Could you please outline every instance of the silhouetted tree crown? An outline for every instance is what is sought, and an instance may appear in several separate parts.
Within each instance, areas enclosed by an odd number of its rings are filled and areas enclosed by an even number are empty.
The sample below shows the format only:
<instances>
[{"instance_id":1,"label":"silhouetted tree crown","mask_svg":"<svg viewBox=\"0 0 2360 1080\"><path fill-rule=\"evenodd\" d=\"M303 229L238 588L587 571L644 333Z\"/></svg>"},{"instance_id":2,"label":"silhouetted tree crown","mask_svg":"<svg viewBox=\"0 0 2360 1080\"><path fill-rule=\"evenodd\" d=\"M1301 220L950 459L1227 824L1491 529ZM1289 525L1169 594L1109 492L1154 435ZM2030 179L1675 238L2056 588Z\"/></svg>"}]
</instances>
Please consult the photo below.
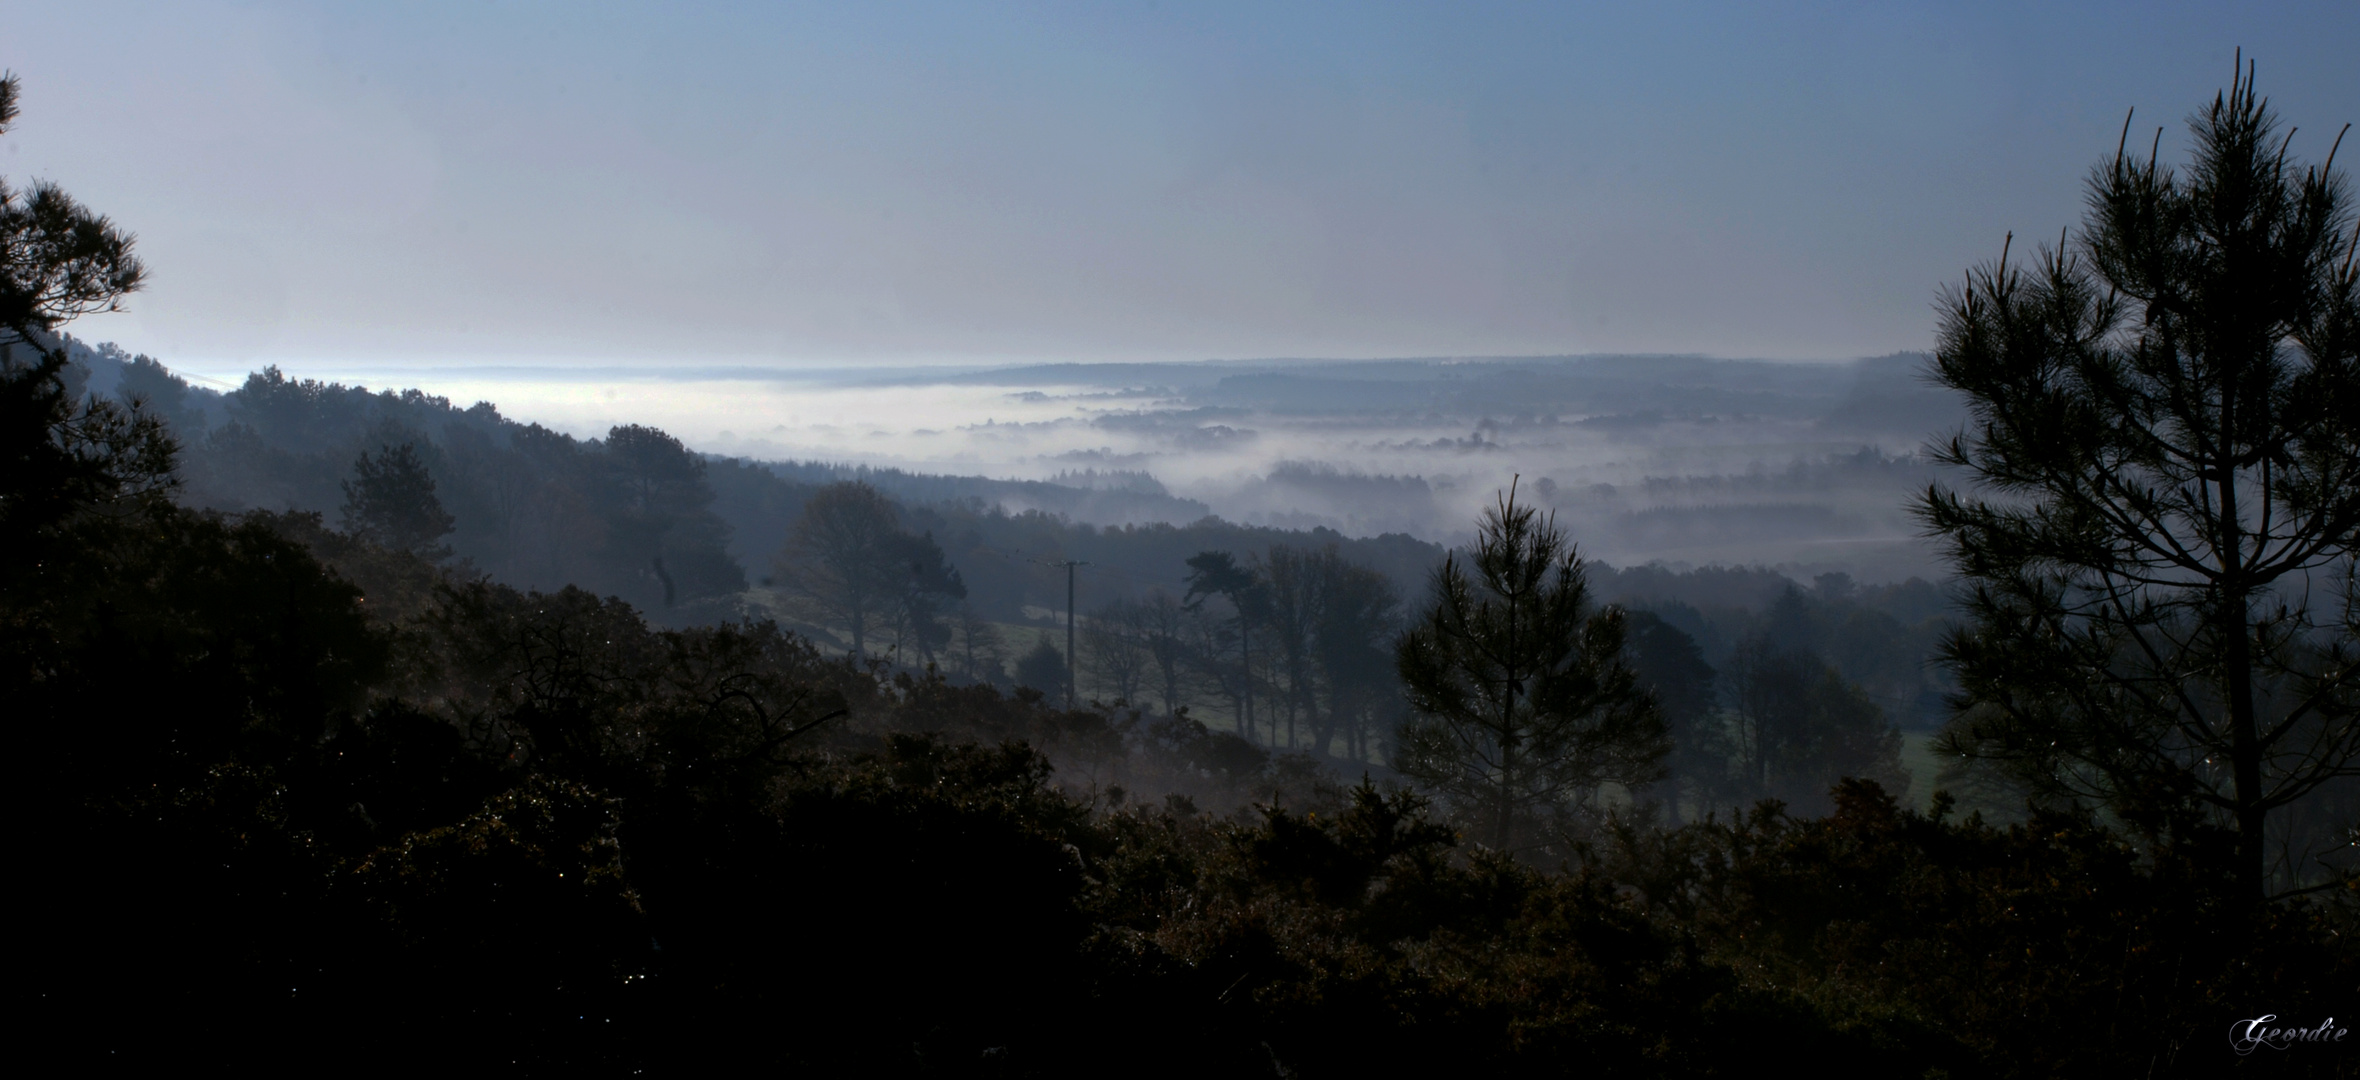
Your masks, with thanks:
<instances>
[{"instance_id":1,"label":"silhouetted tree crown","mask_svg":"<svg viewBox=\"0 0 2360 1080\"><path fill-rule=\"evenodd\" d=\"M62 379L67 357L55 334L60 326L82 315L116 309L121 298L141 286L146 270L132 253L133 239L46 180L21 193L0 177L0 563L4 574L26 569L35 538L58 525L75 509L162 494L178 484L173 468L176 449L159 420L141 411L93 397L77 399ZM19 79L0 73L0 135L10 130L18 114Z\"/></svg>"},{"instance_id":2,"label":"silhouetted tree crown","mask_svg":"<svg viewBox=\"0 0 2360 1080\"><path fill-rule=\"evenodd\" d=\"M37 180L28 192L18 192L0 178L0 330L26 346L63 323L85 314L115 310L121 297L139 288L145 277L144 265L132 254L133 238L82 206L54 184ZM0 74L0 136L10 131L18 112L19 80L12 74Z\"/></svg>"},{"instance_id":3,"label":"silhouetted tree crown","mask_svg":"<svg viewBox=\"0 0 2360 1080\"><path fill-rule=\"evenodd\" d=\"M1034 647L1017 660L1015 676L1018 685L1040 691L1050 700L1062 700L1067 680L1067 664L1064 655L1052 642L1047 630L1038 633Z\"/></svg>"},{"instance_id":4,"label":"silhouetted tree crown","mask_svg":"<svg viewBox=\"0 0 2360 1080\"><path fill-rule=\"evenodd\" d=\"M1430 603L1398 643L1395 663L1417 718L1403 731L1395 769L1443 796L1499 849L1511 850L1532 822L1546 820L1592 794L1601 783L1641 784L1660 778L1667 745L1662 714L1625 662L1623 612L1593 607L1576 549L1565 533L1530 507L1517 505L1512 487L1481 517L1474 551L1450 555L1434 574Z\"/></svg>"},{"instance_id":5,"label":"silhouetted tree crown","mask_svg":"<svg viewBox=\"0 0 2360 1080\"><path fill-rule=\"evenodd\" d=\"M897 511L889 499L865 483L843 482L825 487L810 499L775 561L780 580L825 607L850 632L853 655L867 656L867 638L887 610L904 568L892 556L900 530Z\"/></svg>"},{"instance_id":6,"label":"silhouetted tree crown","mask_svg":"<svg viewBox=\"0 0 2360 1080\"><path fill-rule=\"evenodd\" d=\"M2287 831L2289 809L2317 795L2350 809L2360 766L2353 567L2360 514L2360 315L2353 253L2360 240L2342 175L2287 158L2288 141L2247 70L2191 121L2194 155L2184 173L2123 148L2093 171L2080 233L2022 267L2003 256L1947 295L1933 377L1968 396L1972 421L1935 451L1972 480L1968 492L1937 484L1915 506L1968 582L1971 622L1942 648L1962 683L1947 747L2001 767L2040 797L2095 799L2151 825L2190 811L2235 831L2237 872L2253 895L2317 879L2316 855L2349 842L2333 828Z\"/></svg>"},{"instance_id":7,"label":"silhouetted tree crown","mask_svg":"<svg viewBox=\"0 0 2360 1080\"><path fill-rule=\"evenodd\" d=\"M1718 705L1717 672L1705 659L1696 639L1651 611L1629 611L1625 617L1627 659L1640 686L1653 697L1663 715L1671 749L1664 761L1667 772L1661 792L1670 799L1675 816L1684 793L1699 807L1718 800L1726 783L1730 745Z\"/></svg>"},{"instance_id":8,"label":"silhouetted tree crown","mask_svg":"<svg viewBox=\"0 0 2360 1080\"><path fill-rule=\"evenodd\" d=\"M1200 610L1205 600L1217 594L1229 600L1233 611L1232 627L1237 635L1238 663L1230 677L1220 680L1233 687L1238 706L1237 720L1239 733L1250 740L1255 734L1252 628L1267 615L1268 591L1263 577L1253 566L1241 564L1232 552L1208 550L1187 558L1186 591L1182 602L1192 610Z\"/></svg>"},{"instance_id":9,"label":"silhouetted tree crown","mask_svg":"<svg viewBox=\"0 0 2360 1080\"><path fill-rule=\"evenodd\" d=\"M343 482L342 525L348 532L390 549L434 559L446 557L450 550L437 542L455 528L455 518L444 509L435 492L435 483L412 443L383 448L374 457L364 451L355 462L353 479Z\"/></svg>"},{"instance_id":10,"label":"silhouetted tree crown","mask_svg":"<svg viewBox=\"0 0 2360 1080\"><path fill-rule=\"evenodd\" d=\"M810 498L774 563L782 584L819 605L835 625L849 629L853 655L866 658L871 636L886 633L904 663L933 658L951 639L942 617L943 604L966 597L966 585L930 533L916 535L901 528L899 507L869 484L848 480L824 487Z\"/></svg>"},{"instance_id":11,"label":"silhouetted tree crown","mask_svg":"<svg viewBox=\"0 0 2360 1080\"><path fill-rule=\"evenodd\" d=\"M1897 794L1908 791L1910 778L1900 763L1902 736L1874 701L1813 652L1766 633L1754 635L1741 643L1724 671L1731 707L1731 768L1723 805L1746 805L1761 799L1776 799L1807 813L1828 810L1827 793L1842 779L1870 780Z\"/></svg>"}]
</instances>

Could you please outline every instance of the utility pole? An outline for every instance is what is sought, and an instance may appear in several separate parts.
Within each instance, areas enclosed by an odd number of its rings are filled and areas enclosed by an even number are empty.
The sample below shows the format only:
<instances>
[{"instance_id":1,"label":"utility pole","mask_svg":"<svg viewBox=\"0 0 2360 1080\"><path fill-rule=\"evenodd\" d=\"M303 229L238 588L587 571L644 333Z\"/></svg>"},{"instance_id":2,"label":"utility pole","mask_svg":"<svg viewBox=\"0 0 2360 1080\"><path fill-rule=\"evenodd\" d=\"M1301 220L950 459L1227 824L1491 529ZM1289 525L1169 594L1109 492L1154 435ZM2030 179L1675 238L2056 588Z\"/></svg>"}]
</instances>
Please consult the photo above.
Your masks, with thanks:
<instances>
[{"instance_id":1,"label":"utility pole","mask_svg":"<svg viewBox=\"0 0 2360 1080\"><path fill-rule=\"evenodd\" d=\"M1066 708L1069 712L1076 707L1076 637L1075 626L1076 568L1089 563L1072 560L1064 560L1052 565L1061 565L1067 570L1068 584L1067 611L1067 643L1066 658L1068 662L1068 681L1066 691Z\"/></svg>"},{"instance_id":2,"label":"utility pole","mask_svg":"<svg viewBox=\"0 0 2360 1080\"><path fill-rule=\"evenodd\" d=\"M1067 682L1065 706L1069 712L1076 706L1076 632L1075 627L1076 569L1090 563L1070 559L1052 560L1026 555L1018 550L1015 555L1035 564L1063 568L1067 571L1067 604L1066 608L1067 644L1065 655L1067 662Z\"/></svg>"}]
</instances>

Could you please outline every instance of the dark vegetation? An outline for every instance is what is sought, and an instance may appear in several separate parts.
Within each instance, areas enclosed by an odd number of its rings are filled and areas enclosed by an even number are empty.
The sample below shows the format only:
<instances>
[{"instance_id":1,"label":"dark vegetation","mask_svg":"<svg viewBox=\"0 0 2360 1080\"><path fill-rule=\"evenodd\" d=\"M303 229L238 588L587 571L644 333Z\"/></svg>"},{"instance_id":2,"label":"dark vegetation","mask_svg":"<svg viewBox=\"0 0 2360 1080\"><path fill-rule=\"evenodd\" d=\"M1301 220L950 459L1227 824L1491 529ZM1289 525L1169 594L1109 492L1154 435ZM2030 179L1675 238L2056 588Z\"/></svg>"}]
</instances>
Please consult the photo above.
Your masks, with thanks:
<instances>
[{"instance_id":1,"label":"dark vegetation","mask_svg":"<svg viewBox=\"0 0 2360 1080\"><path fill-rule=\"evenodd\" d=\"M584 443L430 400L257 377L182 467L185 398L82 395L58 327L139 284L127 237L48 188L0 197L9 257L0 306L0 679L16 734L28 1041L43 1060L490 1071L692 1074L767 1065L831 1075L1756 1075L1766 1059L1852 1076L2213 1075L2240 1063L2309 1076L2350 1068L2350 1049L2237 1059L2220 1034L2239 1017L2341 1018L2356 980L2352 878L2335 864L2290 881L2307 895L2260 896L2241 823L2189 785L2116 786L2080 803L2020 782L2017 822L1899 803L1887 699L1928 692L1875 642L1938 627L1933 588L1584 567L1548 522L1504 504L1466 565L1406 591L1378 543L1206 543L1228 525L1076 531L1046 516L900 507L857 486L811 489L768 545L816 598L864 591L855 648L826 646L745 608L722 498L755 467L704 461L647 428ZM1177 579L1098 619L1097 678L1138 687L1075 710L1042 693L1064 665L1046 634L1019 665L1031 686L943 673L976 645L981 572L954 573L960 524L1016 522L1073 546L1006 549L1073 560L1110 536L1143 537ZM2011 608L1978 592L1975 622L1952 639L1962 749L1977 751L2002 677L1971 650L2006 646ZM271 502L198 510L190 493L235 466L342 509L339 519ZM2118 650L2081 661L2089 685L2150 678ZM836 524L882 555L822 567ZM2304 715L2345 738L2352 714L2330 693ZM2350 643L2349 611L2320 615L2326 657ZM2010 722L2081 716L2082 699L2050 690L2053 707ZM1236 711L1229 731L1196 720L1193 694ZM1394 757L1404 689L1418 752ZM789 533L820 498L834 520ZM2348 337L2309 357L2346 366ZM1552 757L1486 769L1501 750Z\"/></svg>"}]
</instances>

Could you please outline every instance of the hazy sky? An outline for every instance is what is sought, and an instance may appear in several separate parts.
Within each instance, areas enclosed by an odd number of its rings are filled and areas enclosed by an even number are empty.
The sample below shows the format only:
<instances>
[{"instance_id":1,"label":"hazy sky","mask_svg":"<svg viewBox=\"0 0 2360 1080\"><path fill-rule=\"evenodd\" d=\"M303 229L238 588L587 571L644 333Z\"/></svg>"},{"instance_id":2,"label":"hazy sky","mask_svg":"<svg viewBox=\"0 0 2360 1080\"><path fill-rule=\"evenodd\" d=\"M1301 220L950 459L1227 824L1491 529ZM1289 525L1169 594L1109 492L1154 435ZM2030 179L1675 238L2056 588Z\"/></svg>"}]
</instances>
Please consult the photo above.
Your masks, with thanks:
<instances>
[{"instance_id":1,"label":"hazy sky","mask_svg":"<svg viewBox=\"0 0 2360 1080\"><path fill-rule=\"evenodd\" d=\"M49 178L138 233L153 279L127 315L89 319L74 332L189 364L825 363L1643 352L1836 359L1928 345L1935 288L1997 251L2004 232L2047 238L2078 217L2082 180L2135 104L2142 141L2210 99L2242 44L2311 160L2360 108L2360 3L1910 4L1050 4L24 3L0 0L0 64L24 77L23 114L0 159L11 182Z\"/></svg>"}]
</instances>

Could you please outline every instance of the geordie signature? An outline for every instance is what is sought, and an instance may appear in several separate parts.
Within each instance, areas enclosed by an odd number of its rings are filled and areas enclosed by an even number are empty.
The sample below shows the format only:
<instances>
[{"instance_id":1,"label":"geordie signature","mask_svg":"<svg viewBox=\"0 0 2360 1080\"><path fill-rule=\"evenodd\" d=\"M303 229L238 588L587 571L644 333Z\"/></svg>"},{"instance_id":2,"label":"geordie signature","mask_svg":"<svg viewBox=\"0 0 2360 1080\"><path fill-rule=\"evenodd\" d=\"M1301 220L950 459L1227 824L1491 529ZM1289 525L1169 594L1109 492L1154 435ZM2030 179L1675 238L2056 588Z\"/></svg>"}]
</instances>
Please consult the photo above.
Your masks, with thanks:
<instances>
[{"instance_id":1,"label":"geordie signature","mask_svg":"<svg viewBox=\"0 0 2360 1080\"><path fill-rule=\"evenodd\" d=\"M2312 1043L2343 1042L2350 1029L2337 1027L2333 1017L2329 1017L2315 1028L2270 1026L2279 1020L2278 1015L2270 1014L2253 1019L2239 1020L2231 1025L2230 1042L2233 1050L2242 1057L2263 1046L2283 1050L2296 1043Z\"/></svg>"}]
</instances>

